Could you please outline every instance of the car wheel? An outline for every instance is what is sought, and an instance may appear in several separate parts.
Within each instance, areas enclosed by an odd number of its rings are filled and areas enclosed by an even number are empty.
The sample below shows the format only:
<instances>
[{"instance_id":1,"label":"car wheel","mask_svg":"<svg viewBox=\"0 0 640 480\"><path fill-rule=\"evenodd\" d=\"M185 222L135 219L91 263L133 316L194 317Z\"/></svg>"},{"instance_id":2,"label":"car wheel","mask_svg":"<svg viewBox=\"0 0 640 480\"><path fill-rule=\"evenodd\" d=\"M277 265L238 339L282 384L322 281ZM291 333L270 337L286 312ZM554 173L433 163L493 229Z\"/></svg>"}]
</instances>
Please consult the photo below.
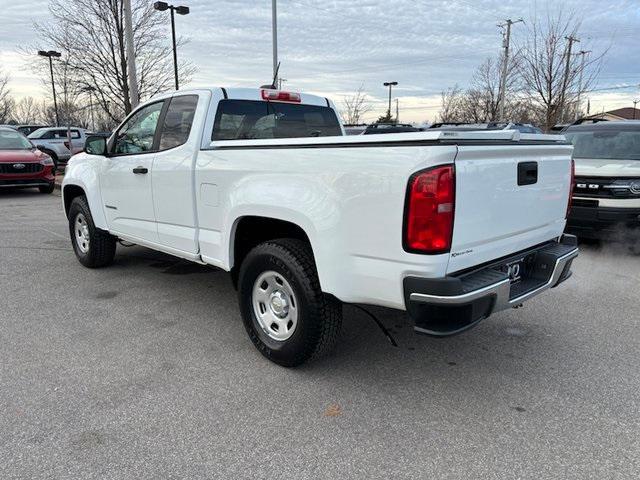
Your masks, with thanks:
<instances>
[{"instance_id":1,"label":"car wheel","mask_svg":"<svg viewBox=\"0 0 640 480\"><path fill-rule=\"evenodd\" d=\"M80 263L89 268L96 268L108 265L112 262L115 255L116 245L116 238L106 232L95 227L86 197L80 196L74 198L69 209L68 219L69 221L69 230L74 251Z\"/></svg>"},{"instance_id":2,"label":"car wheel","mask_svg":"<svg viewBox=\"0 0 640 480\"><path fill-rule=\"evenodd\" d=\"M44 194L52 194L55 189L55 182L51 182L48 186L42 186L38 187L40 192Z\"/></svg>"},{"instance_id":3,"label":"car wheel","mask_svg":"<svg viewBox=\"0 0 640 480\"><path fill-rule=\"evenodd\" d=\"M282 239L264 243L252 249L241 264L238 285L239 302L244 325L252 342L265 357L282 366L291 367L297 366L312 358L316 358L329 351L337 339L342 321L342 306L338 300L322 292L310 246L303 241L292 239Z\"/></svg>"}]
</instances>

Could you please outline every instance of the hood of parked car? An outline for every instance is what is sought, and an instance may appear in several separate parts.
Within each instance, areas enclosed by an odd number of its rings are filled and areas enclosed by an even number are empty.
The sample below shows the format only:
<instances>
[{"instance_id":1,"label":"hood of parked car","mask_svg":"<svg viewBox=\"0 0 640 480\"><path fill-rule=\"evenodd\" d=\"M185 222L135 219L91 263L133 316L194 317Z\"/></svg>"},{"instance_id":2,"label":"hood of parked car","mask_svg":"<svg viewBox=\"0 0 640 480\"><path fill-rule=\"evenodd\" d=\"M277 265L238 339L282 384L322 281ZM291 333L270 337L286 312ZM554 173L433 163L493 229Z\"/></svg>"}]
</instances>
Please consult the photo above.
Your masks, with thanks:
<instances>
[{"instance_id":1,"label":"hood of parked car","mask_svg":"<svg viewBox=\"0 0 640 480\"><path fill-rule=\"evenodd\" d=\"M575 158L575 172L577 176L594 176L617 177L640 177L640 160L627 160L591 159Z\"/></svg>"},{"instance_id":2,"label":"hood of parked car","mask_svg":"<svg viewBox=\"0 0 640 480\"><path fill-rule=\"evenodd\" d=\"M9 163L32 162L36 162L40 160L46 156L39 150L35 149L33 150L0 150L0 163Z\"/></svg>"}]
</instances>

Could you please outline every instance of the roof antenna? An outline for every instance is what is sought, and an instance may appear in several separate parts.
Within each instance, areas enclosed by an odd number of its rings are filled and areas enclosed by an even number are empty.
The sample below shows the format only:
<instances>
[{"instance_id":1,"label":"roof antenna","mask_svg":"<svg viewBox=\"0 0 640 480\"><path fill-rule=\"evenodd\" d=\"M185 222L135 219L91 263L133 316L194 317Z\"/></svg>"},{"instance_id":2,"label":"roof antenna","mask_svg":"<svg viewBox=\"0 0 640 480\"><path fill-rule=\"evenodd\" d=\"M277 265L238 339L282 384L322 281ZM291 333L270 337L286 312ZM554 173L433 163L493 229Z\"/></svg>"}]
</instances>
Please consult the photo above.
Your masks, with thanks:
<instances>
[{"instance_id":1,"label":"roof antenna","mask_svg":"<svg viewBox=\"0 0 640 480\"><path fill-rule=\"evenodd\" d=\"M269 85L263 85L259 88L265 88L277 90L276 82L277 80L280 66L281 62L278 62L274 75L273 82Z\"/></svg>"}]
</instances>

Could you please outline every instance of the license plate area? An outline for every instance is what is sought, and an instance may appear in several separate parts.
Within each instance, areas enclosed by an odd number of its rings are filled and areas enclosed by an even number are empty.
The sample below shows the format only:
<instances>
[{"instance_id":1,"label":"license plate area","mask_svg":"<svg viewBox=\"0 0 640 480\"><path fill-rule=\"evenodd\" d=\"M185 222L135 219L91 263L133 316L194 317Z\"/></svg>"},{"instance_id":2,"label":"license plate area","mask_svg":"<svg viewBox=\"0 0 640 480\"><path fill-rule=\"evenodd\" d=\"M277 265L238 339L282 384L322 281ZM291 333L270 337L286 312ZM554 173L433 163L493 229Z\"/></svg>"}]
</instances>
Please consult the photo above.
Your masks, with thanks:
<instances>
[{"instance_id":1,"label":"license plate area","mask_svg":"<svg viewBox=\"0 0 640 480\"><path fill-rule=\"evenodd\" d=\"M524 255L506 260L503 264L496 267L498 270L507 275L510 281L510 300L516 298L540 287L547 283L553 270L553 264L547 256L543 252L535 251Z\"/></svg>"}]
</instances>

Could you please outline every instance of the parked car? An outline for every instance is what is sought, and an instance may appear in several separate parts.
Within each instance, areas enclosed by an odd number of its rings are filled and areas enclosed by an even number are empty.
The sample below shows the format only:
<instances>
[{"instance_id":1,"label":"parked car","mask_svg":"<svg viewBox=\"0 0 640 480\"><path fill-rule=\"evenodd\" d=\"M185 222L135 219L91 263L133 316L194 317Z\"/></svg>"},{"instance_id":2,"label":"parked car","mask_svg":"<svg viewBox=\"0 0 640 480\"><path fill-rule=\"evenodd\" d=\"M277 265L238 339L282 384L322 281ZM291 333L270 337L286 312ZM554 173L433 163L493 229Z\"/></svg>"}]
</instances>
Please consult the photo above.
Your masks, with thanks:
<instances>
[{"instance_id":1,"label":"parked car","mask_svg":"<svg viewBox=\"0 0 640 480\"><path fill-rule=\"evenodd\" d=\"M377 123L375 124L371 124L367 126L363 133L364 135L379 134L404 133L409 132L418 132L423 130L413 126L409 124L389 123Z\"/></svg>"},{"instance_id":2,"label":"parked car","mask_svg":"<svg viewBox=\"0 0 640 480\"><path fill-rule=\"evenodd\" d=\"M30 134L39 129L44 128L51 128L50 126L46 125L19 125L15 127L15 128L26 136L28 137Z\"/></svg>"},{"instance_id":3,"label":"parked car","mask_svg":"<svg viewBox=\"0 0 640 480\"><path fill-rule=\"evenodd\" d=\"M364 133L367 127L367 124L345 124L343 125L346 136L347 135L360 135Z\"/></svg>"},{"instance_id":4,"label":"parked car","mask_svg":"<svg viewBox=\"0 0 640 480\"><path fill-rule=\"evenodd\" d=\"M467 132L432 131L384 135L345 136L332 102L324 97L265 89L211 89L171 92L144 103L125 119L108 141L101 136L89 137L84 153L74 156L67 167L62 192L72 245L79 262L88 267L104 267L113 261L118 238L195 262L213 265L230 272L239 293L240 311L250 339L263 355L282 366L296 366L328 349L336 339L341 325L342 302L377 305L409 311L419 332L444 337L467 330L494 312L522 305L524 301L568 279L577 250L575 237L563 235L570 192L572 147L562 137L520 134L513 131Z\"/></svg>"},{"instance_id":5,"label":"parked car","mask_svg":"<svg viewBox=\"0 0 640 480\"><path fill-rule=\"evenodd\" d=\"M81 128L72 127L69 129L61 127L46 127L33 131L28 137L38 148L50 156L57 167L59 163L68 161L71 156L82 151L86 140L86 130ZM71 142L69 142L69 134L68 129L70 132Z\"/></svg>"},{"instance_id":6,"label":"parked car","mask_svg":"<svg viewBox=\"0 0 640 480\"><path fill-rule=\"evenodd\" d=\"M640 121L608 121L595 123L586 123L568 127L563 134L574 145L575 175L573 202L568 221L568 230L584 238L605 238L613 236L620 237L631 233L640 227Z\"/></svg>"},{"instance_id":7,"label":"parked car","mask_svg":"<svg viewBox=\"0 0 640 480\"><path fill-rule=\"evenodd\" d=\"M444 122L432 124L429 128L434 129L452 131L505 130L516 130L522 133L537 134L541 134L543 133L541 129L531 124L512 122L498 122L476 123L452 122L450 123Z\"/></svg>"},{"instance_id":8,"label":"parked car","mask_svg":"<svg viewBox=\"0 0 640 480\"><path fill-rule=\"evenodd\" d=\"M23 134L11 128L0 127L0 188L24 188L37 187L43 193L52 193L55 185L54 164L50 157L36 148Z\"/></svg>"}]
</instances>

